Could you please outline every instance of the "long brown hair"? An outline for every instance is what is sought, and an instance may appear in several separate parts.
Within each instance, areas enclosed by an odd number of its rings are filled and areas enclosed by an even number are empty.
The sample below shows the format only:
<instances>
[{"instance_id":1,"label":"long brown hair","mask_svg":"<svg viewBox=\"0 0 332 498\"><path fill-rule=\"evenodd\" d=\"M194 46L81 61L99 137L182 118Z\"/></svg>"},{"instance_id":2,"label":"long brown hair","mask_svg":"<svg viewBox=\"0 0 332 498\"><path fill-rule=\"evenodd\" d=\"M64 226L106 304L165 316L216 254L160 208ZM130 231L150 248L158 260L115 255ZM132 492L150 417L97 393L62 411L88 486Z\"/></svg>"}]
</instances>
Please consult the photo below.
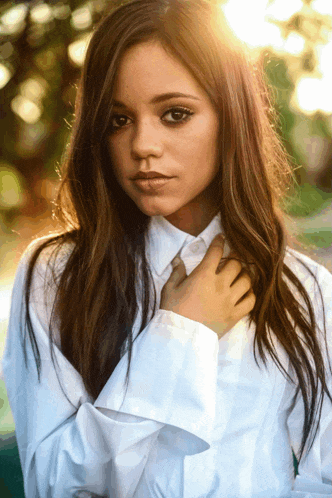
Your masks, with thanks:
<instances>
[{"instance_id":1,"label":"long brown hair","mask_svg":"<svg viewBox=\"0 0 332 498\"><path fill-rule=\"evenodd\" d=\"M325 380L325 368L312 304L305 288L284 261L288 240L281 207L282 196L293 180L292 167L275 131L275 117L262 69L250 62L242 47L233 37L216 3L203 0L135 0L123 4L107 13L95 30L88 48L77 95L74 124L64 164L58 201L59 215L65 226L64 232L42 242L31 257L26 282L26 325L32 342L39 374L40 358L29 314L29 298L34 267L43 248L54 246L54 263L59 250L70 242L72 248L63 270L56 280L57 293L50 324L52 341L55 320L60 334L62 352L82 377L87 392L95 400L118 363L122 344L128 338L128 353L127 386L129 376L133 338L132 329L138 310L138 297L135 286L136 279L141 279L143 292L140 298L142 305L141 333L156 311L155 285L152 306L150 300L152 276L145 254L145 235L149 220L122 189L115 178L106 144L110 128L114 82L122 56L130 46L153 39L158 40L168 52L178 58L191 72L209 96L220 116L220 167L217 179L217 188L224 232L229 243L253 272L253 289L258 299L249 319L255 323L255 361L257 348L266 367L266 352L289 380L293 381L280 362L271 338L271 331L287 354L297 377L297 395L301 389L305 412L300 459L318 411L320 416L325 391L329 394ZM308 309L300 305L294 296L295 288ZM318 379L321 384L321 395L318 401Z\"/></svg>"}]
</instances>

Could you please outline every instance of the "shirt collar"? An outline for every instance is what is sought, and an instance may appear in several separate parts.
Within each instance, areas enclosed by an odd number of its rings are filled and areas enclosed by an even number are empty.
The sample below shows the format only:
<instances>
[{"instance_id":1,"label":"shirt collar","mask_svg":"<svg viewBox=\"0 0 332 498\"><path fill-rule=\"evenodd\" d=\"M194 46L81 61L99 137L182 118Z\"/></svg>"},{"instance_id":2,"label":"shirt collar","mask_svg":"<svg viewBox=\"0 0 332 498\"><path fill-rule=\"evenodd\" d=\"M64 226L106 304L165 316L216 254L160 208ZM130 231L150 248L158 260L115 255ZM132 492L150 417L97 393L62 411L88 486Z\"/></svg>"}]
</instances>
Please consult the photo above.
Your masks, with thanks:
<instances>
[{"instance_id":1,"label":"shirt collar","mask_svg":"<svg viewBox=\"0 0 332 498\"><path fill-rule=\"evenodd\" d=\"M185 232L177 228L161 216L151 216L147 232L147 257L148 261L152 266L157 274L161 276L165 270L177 254L180 253L181 249L194 241L202 240L207 249L216 235L223 231L221 223L220 211L212 220L208 226L196 237Z\"/></svg>"}]
</instances>

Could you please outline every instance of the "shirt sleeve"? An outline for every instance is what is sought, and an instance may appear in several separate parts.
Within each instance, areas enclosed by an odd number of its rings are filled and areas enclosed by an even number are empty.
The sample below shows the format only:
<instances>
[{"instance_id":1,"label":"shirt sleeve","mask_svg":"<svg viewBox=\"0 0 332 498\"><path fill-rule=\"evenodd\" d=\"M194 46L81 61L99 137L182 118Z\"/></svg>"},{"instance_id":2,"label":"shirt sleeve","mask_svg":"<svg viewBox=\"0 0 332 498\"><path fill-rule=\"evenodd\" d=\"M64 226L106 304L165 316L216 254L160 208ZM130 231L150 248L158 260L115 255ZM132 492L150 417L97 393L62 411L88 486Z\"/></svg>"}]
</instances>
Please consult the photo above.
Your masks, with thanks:
<instances>
[{"instance_id":1,"label":"shirt sleeve","mask_svg":"<svg viewBox=\"0 0 332 498\"><path fill-rule=\"evenodd\" d=\"M24 363L21 308L28 257L24 255L19 265L14 283L9 324L2 364L3 375L14 420L19 453L23 474L26 498L69 498L83 496L104 496L112 498L125 498L140 496L145 485L144 469L157 452L166 452L178 476L180 489L183 476L182 468L184 456L199 453L209 449L215 409L218 343L217 335L204 325L168 311L160 309L134 342L128 391L124 399L124 383L127 366L126 352L95 401L87 393L80 375L62 353L58 345L53 348L56 371L50 353L46 303L40 299L45 270L38 269L34 274L30 313L41 359L41 372L40 383L29 336L26 341L28 365ZM69 403L59 383L59 379L68 397L78 410Z\"/></svg>"},{"instance_id":2,"label":"shirt sleeve","mask_svg":"<svg viewBox=\"0 0 332 498\"><path fill-rule=\"evenodd\" d=\"M298 468L298 474L295 479L293 489L289 498L324 498L331 497L332 493L332 405L330 400L325 393L324 399L319 427L312 447L306 459L304 453ZM331 354L332 342L332 275L327 269L319 265L316 272L316 275L321 288L325 311L326 329L326 336L329 356L332 367L332 358ZM292 447L298 457L302 435L304 415L304 406L302 397L300 392L291 410L287 423ZM323 308L320 296L316 285L314 285L313 292L309 294L314 296L314 304L316 315L316 319L321 330L323 331ZM322 341L323 352L323 356L327 366L327 386L332 396L332 381L326 354L324 353L325 343Z\"/></svg>"}]
</instances>

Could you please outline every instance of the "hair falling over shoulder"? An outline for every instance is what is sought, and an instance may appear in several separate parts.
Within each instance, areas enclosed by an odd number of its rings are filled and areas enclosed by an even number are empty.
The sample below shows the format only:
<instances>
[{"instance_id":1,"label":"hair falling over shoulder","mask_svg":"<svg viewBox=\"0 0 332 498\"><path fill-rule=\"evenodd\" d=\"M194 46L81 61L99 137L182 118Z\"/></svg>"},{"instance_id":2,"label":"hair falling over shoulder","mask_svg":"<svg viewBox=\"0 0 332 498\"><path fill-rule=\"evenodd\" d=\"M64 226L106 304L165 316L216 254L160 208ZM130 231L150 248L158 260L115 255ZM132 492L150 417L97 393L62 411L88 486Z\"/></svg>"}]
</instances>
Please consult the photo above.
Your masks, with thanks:
<instances>
[{"instance_id":1,"label":"hair falling over shoulder","mask_svg":"<svg viewBox=\"0 0 332 498\"><path fill-rule=\"evenodd\" d=\"M57 283L57 292L50 327L57 321L60 335L62 352L82 377L87 391L95 400L119 362L121 345L128 339L128 380L133 339L132 328L138 309L138 298L134 283L138 277L142 283L142 320L140 334L153 316L149 316L152 277L145 254L145 234L149 220L119 186L113 174L106 142L112 108L112 92L121 57L129 47L152 38L159 41L188 68L209 96L220 116L220 165L217 184L222 223L226 239L252 271L253 289L257 299L249 320L255 324L255 361L256 347L265 366L267 353L287 377L270 337L272 332L287 354L297 377L297 389L302 393L305 411L301 456L321 406L326 387L324 363L313 308L307 291L284 261L288 241L280 202L293 178L292 167L275 131L275 117L261 67L250 62L238 40L234 38L216 2L204 0L133 0L111 9L95 29L88 48L77 95L73 128L63 167L61 183L57 204L59 218L66 227L63 234L55 236L39 245L30 262L26 287L26 323L30 339L35 341L28 308L33 269L40 254L47 246L54 246L54 255L64 245L70 242L73 248ZM294 288L306 304L305 310L294 297ZM321 386L321 397L318 396L318 380ZM153 315L156 305L155 288L154 292Z\"/></svg>"}]
</instances>

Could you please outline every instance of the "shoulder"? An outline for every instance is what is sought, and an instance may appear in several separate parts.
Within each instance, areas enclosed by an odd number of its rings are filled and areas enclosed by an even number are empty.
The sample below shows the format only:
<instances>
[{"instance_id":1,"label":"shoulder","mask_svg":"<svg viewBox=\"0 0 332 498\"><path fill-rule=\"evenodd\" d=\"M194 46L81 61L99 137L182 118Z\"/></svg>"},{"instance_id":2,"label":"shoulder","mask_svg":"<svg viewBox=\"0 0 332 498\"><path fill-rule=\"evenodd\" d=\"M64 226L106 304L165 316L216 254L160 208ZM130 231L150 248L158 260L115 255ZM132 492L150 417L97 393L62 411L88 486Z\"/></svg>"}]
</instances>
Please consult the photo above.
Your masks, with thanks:
<instances>
[{"instance_id":1,"label":"shoulder","mask_svg":"<svg viewBox=\"0 0 332 498\"><path fill-rule=\"evenodd\" d=\"M44 280L48 280L52 275L53 279L60 276L75 246L74 242L64 242L60 240L57 240L56 236L48 236L33 240L27 247L22 255L19 263L17 272L25 275L26 276L32 263L32 276L33 280L43 279Z\"/></svg>"},{"instance_id":2,"label":"shoulder","mask_svg":"<svg viewBox=\"0 0 332 498\"><path fill-rule=\"evenodd\" d=\"M48 331L51 316L59 280L67 261L75 246L73 243L57 241L55 236L49 236L33 240L25 250L19 262L16 273L12 295L11 314L13 324L19 315L18 312L21 308L25 309L25 300L28 295L29 309L35 332L39 335L43 335L43 330ZM58 336L56 333L56 345L60 344ZM30 283L27 279L30 273Z\"/></svg>"},{"instance_id":3,"label":"shoulder","mask_svg":"<svg viewBox=\"0 0 332 498\"><path fill-rule=\"evenodd\" d=\"M291 248L287 248L286 255L284 261L300 281L307 292L310 299L313 305L318 319L328 318L332 322L332 275L327 268L305 255ZM295 285L286 277L287 282L296 297L302 305L306 306Z\"/></svg>"},{"instance_id":4,"label":"shoulder","mask_svg":"<svg viewBox=\"0 0 332 498\"><path fill-rule=\"evenodd\" d=\"M300 281L304 287L312 304L318 326L322 331L326 328L328 343L332 341L332 274L322 265L313 260L309 257L291 248L287 248L286 255L284 261ZM308 308L298 290L293 283L290 283L290 287L298 301L306 309ZM332 358L332 350L331 355Z\"/></svg>"},{"instance_id":5,"label":"shoulder","mask_svg":"<svg viewBox=\"0 0 332 498\"><path fill-rule=\"evenodd\" d=\"M62 242L53 236L49 236L36 239L29 244L22 255L17 268L15 277L13 293L12 293L14 300L23 300L23 296L27 293L29 297L29 301L32 306L44 307L46 302L52 305L57 288L58 281L65 267L69 257L74 248L74 243Z\"/></svg>"}]
</instances>

